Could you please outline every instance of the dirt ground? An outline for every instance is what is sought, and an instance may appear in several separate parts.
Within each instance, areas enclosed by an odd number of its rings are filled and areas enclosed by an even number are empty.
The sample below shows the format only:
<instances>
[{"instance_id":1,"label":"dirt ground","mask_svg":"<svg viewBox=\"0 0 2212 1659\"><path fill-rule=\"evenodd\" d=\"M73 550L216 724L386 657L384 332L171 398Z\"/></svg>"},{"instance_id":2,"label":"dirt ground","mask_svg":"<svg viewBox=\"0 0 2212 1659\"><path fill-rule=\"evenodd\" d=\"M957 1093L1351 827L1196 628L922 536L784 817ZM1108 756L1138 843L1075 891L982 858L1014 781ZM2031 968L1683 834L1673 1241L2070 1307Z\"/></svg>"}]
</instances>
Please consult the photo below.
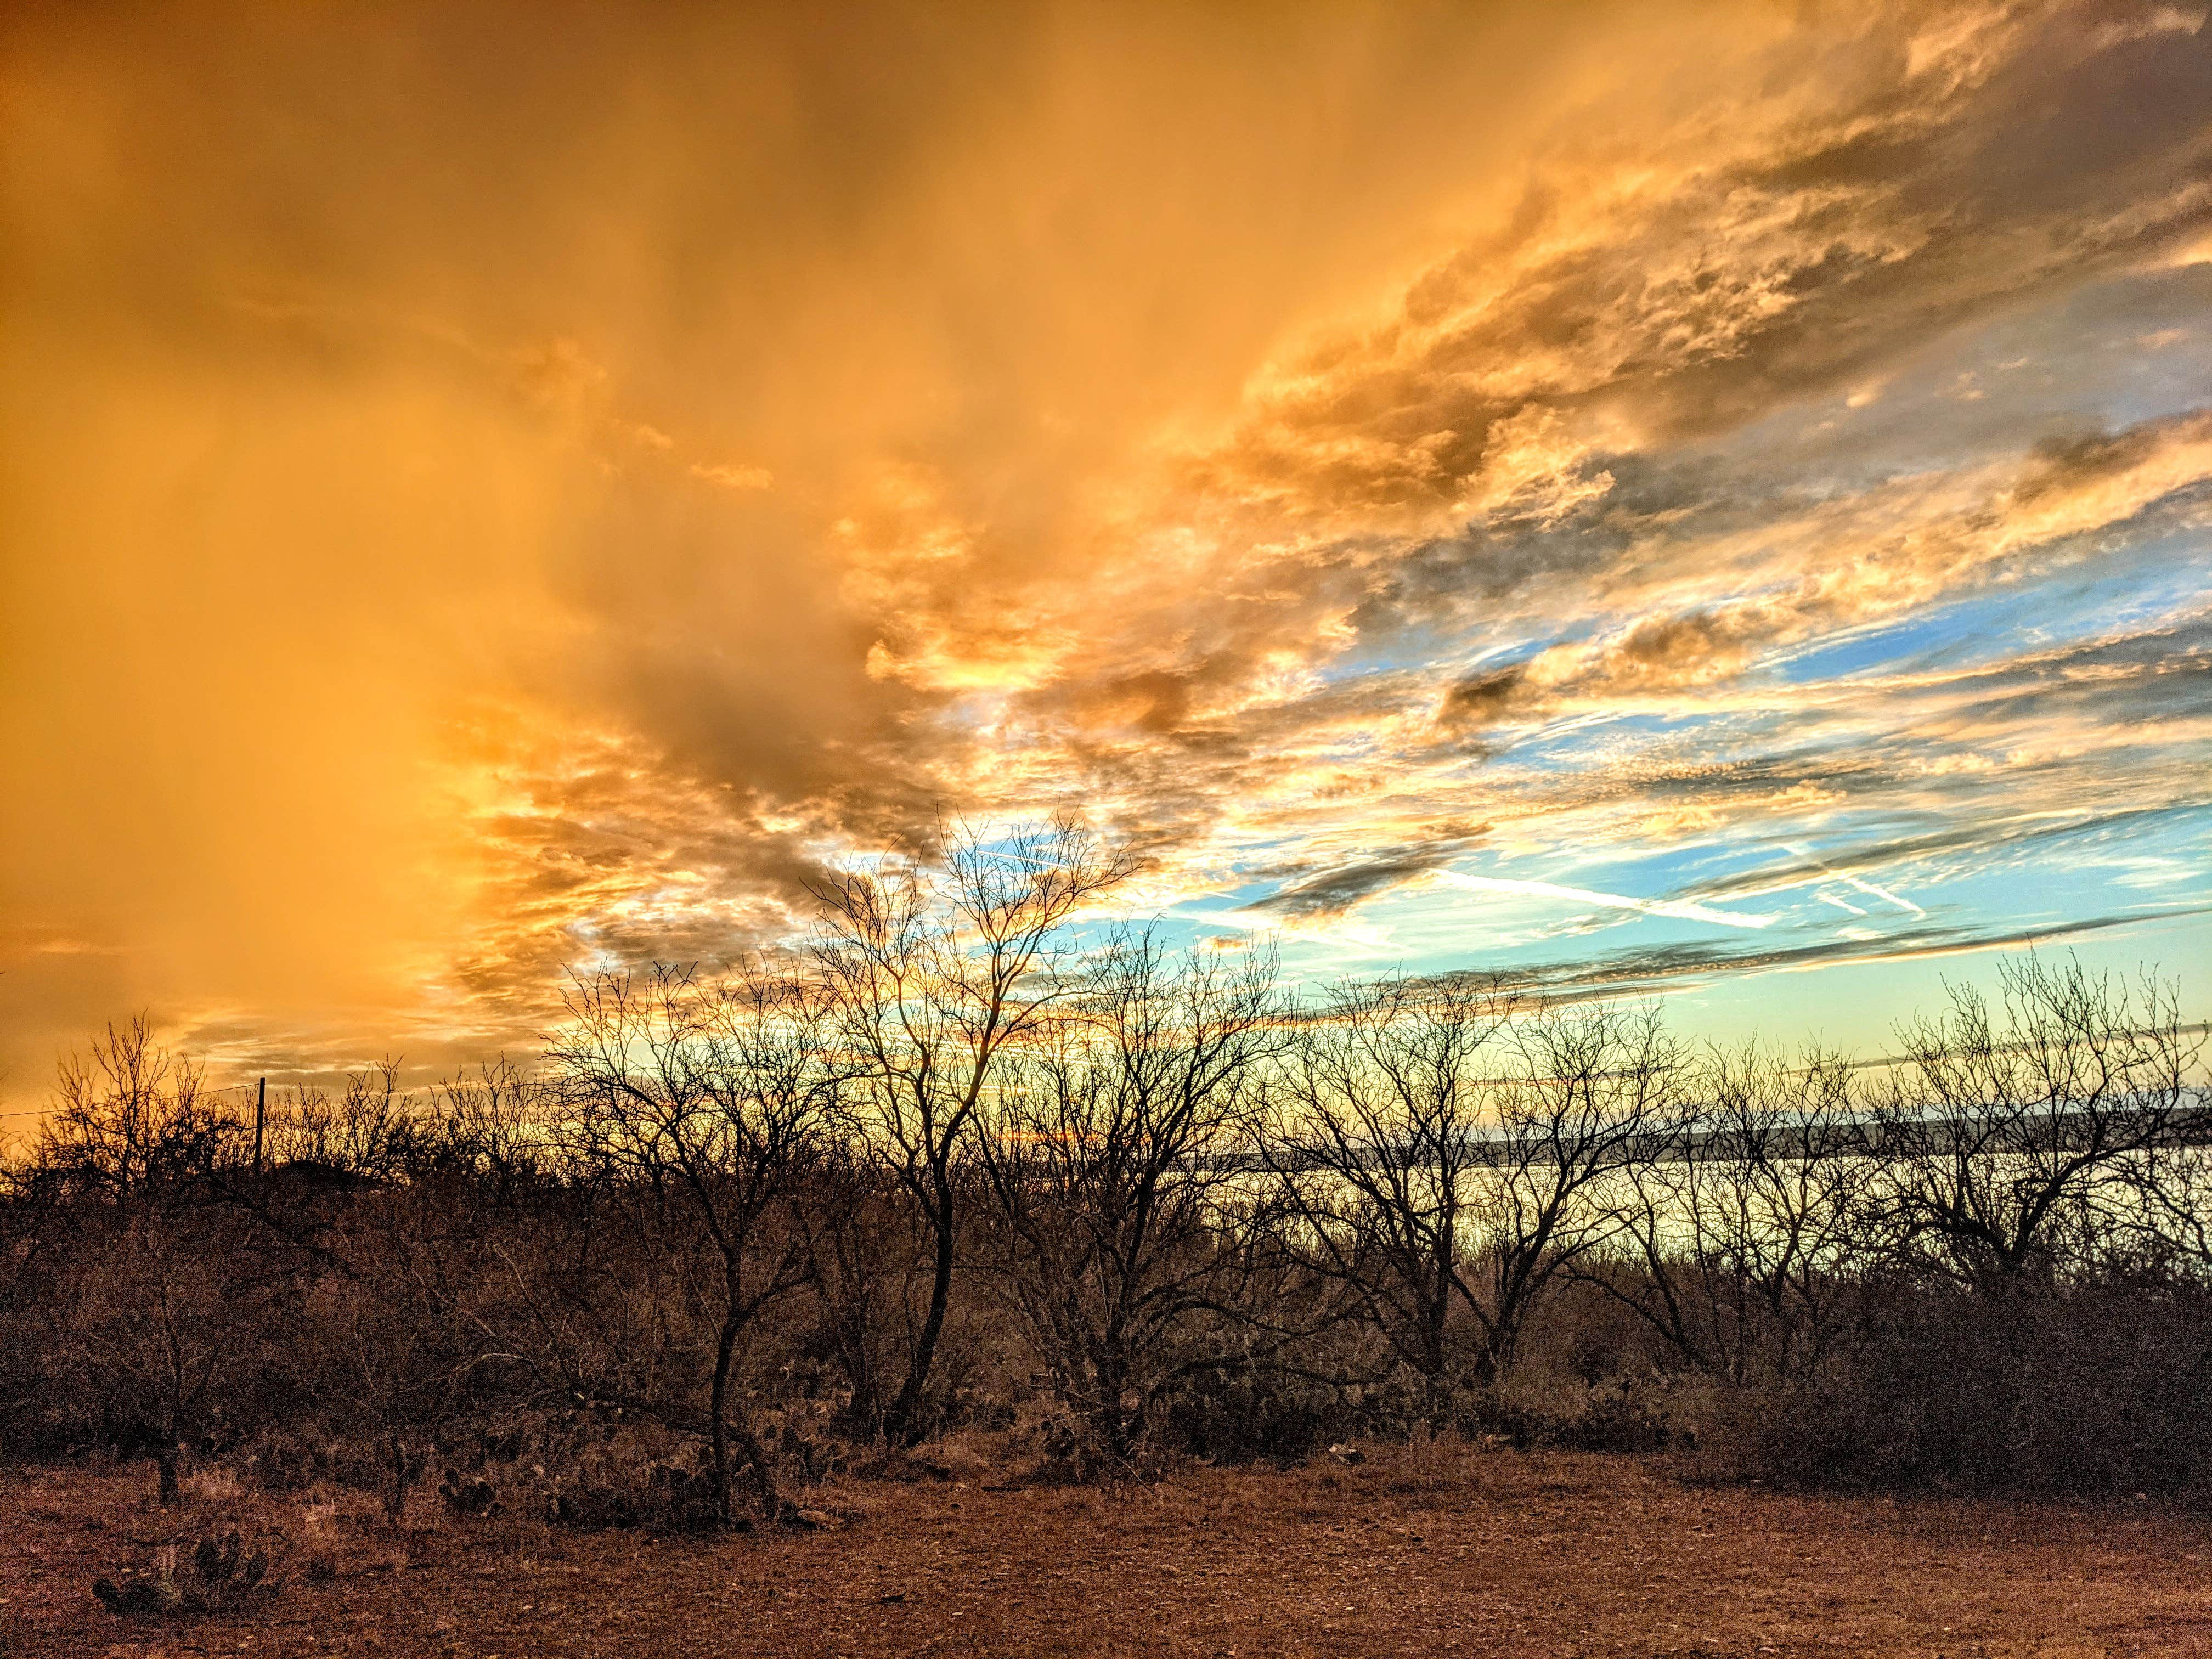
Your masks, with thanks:
<instances>
[{"instance_id":1,"label":"dirt ground","mask_svg":"<svg viewBox=\"0 0 2212 1659\"><path fill-rule=\"evenodd\" d=\"M1024 1486L976 1467L936 1483L847 1482L811 1496L840 1526L714 1540L554 1531L514 1516L444 1520L434 1532L402 1534L331 1504L204 1492L165 1511L150 1504L151 1471L15 1470L0 1473L0 1646L9 1656L171 1655L596 1656L1315 1655L2212 1655L2212 1522L2148 1504L2047 1505L1815 1496L1687 1483L1657 1462L1448 1447L1285 1472L1198 1470L1163 1485L1113 1492ZM244 1613L189 1620L110 1615L89 1593L93 1579L242 1521L293 1540L289 1583ZM313 1584L298 1571L307 1547L334 1552L338 1576Z\"/></svg>"}]
</instances>

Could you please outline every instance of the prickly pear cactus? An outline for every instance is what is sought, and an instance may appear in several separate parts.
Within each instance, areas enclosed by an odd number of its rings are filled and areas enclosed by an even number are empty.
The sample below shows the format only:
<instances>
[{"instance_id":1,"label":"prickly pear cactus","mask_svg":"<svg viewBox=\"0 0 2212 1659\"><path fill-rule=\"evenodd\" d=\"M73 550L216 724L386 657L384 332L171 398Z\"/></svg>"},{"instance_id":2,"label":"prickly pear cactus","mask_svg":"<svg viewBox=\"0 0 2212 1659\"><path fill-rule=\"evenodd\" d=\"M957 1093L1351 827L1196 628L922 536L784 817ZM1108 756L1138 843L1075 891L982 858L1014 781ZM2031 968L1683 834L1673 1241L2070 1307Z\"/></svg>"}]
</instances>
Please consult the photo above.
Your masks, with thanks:
<instances>
[{"instance_id":1,"label":"prickly pear cactus","mask_svg":"<svg viewBox=\"0 0 2212 1659\"><path fill-rule=\"evenodd\" d=\"M144 1571L125 1575L121 1581L102 1577L91 1586L95 1597L114 1614L192 1614L234 1608L255 1593L272 1594L281 1588L281 1576L271 1577L270 1552L263 1546L246 1553L240 1531L234 1527L225 1535L202 1538L181 1568L175 1547L161 1549Z\"/></svg>"}]
</instances>

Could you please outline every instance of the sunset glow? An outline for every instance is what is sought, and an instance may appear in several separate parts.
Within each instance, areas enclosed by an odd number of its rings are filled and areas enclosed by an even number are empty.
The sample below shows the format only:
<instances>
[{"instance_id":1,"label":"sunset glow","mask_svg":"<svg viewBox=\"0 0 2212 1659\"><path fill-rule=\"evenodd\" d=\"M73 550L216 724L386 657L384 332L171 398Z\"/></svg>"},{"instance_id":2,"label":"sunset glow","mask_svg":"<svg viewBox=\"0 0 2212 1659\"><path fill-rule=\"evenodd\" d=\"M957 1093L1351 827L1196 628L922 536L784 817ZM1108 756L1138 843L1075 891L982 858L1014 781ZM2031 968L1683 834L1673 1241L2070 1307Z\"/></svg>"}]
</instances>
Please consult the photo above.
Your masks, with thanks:
<instances>
[{"instance_id":1,"label":"sunset glow","mask_svg":"<svg viewBox=\"0 0 2212 1659\"><path fill-rule=\"evenodd\" d=\"M2104 964L2160 963L2201 1007L2212 935L2212 29L2201 3L890 8L15 7L0 29L5 538L0 563L0 1107L34 1106L62 1048L137 1007L223 1081L327 1073L386 1053L433 1068L530 1048L573 969L725 959L804 932L811 880L836 861L926 850L939 821L1074 810L1150 854L1119 908L1227 950L1274 935L1293 982L1384 970L1510 969L1573 991L1669 994L1688 1032L1880 1043L1892 1018L1982 951L2044 939Z\"/></svg>"}]
</instances>

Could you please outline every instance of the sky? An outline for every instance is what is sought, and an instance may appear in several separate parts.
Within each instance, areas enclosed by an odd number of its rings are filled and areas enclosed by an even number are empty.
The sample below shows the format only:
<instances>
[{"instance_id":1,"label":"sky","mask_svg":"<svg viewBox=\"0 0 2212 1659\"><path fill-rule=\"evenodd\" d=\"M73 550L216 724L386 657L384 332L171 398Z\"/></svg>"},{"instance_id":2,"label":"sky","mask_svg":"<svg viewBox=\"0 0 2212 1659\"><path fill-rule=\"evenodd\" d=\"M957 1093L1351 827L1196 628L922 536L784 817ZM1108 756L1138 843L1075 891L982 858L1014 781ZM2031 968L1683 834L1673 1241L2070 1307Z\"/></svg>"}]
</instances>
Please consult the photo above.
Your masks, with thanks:
<instances>
[{"instance_id":1,"label":"sky","mask_svg":"<svg viewBox=\"0 0 2212 1659\"><path fill-rule=\"evenodd\" d=\"M137 1008L226 1079L310 1074L390 1054L428 1068L532 1047L570 972L663 959L713 964L805 930L811 881L835 863L926 852L939 823L1074 809L1148 853L1119 910L1209 950L1273 941L1294 984L1382 972L1516 971L1571 994L1664 997L1690 1034L1872 1044L1942 986L2027 945L2173 975L2201 1018L2212 975L2212 29L2189 3L799 7L25 3L0 21L0 1100L34 1108L59 1051Z\"/></svg>"}]
</instances>

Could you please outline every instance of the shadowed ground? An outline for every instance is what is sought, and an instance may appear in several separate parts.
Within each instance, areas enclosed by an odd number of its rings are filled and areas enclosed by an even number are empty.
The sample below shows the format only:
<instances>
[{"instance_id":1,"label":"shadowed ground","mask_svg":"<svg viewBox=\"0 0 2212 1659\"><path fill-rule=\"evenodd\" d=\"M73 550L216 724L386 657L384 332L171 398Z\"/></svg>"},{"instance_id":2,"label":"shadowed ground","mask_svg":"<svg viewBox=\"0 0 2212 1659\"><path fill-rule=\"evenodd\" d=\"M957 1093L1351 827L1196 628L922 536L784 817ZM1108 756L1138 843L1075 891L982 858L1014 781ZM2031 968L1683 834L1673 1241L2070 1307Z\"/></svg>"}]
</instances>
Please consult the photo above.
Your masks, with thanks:
<instances>
[{"instance_id":1,"label":"shadowed ground","mask_svg":"<svg viewBox=\"0 0 2212 1659\"><path fill-rule=\"evenodd\" d=\"M1377 1655L1898 1654L1971 1656L2212 1654L2212 1524L2152 1505L2056 1505L1806 1495L1685 1483L1662 1465L1617 1456L1453 1450L1385 1453L1356 1469L1325 1465L1285 1473L1198 1470L1163 1486L1114 1492L1016 1486L977 1467L940 1483L848 1482L817 1494L836 1528L718 1540L551 1532L514 1517L443 1520L436 1531L397 1538L377 1525L299 1504L190 1498L176 1510L150 1510L148 1476L18 1471L0 1486L0 1613L20 1654L330 1653L490 1656L1002 1654ZM333 1583L295 1582L250 1614L190 1622L114 1619L92 1600L89 1582L160 1543L240 1522L323 1530L340 1561Z\"/></svg>"}]
</instances>

